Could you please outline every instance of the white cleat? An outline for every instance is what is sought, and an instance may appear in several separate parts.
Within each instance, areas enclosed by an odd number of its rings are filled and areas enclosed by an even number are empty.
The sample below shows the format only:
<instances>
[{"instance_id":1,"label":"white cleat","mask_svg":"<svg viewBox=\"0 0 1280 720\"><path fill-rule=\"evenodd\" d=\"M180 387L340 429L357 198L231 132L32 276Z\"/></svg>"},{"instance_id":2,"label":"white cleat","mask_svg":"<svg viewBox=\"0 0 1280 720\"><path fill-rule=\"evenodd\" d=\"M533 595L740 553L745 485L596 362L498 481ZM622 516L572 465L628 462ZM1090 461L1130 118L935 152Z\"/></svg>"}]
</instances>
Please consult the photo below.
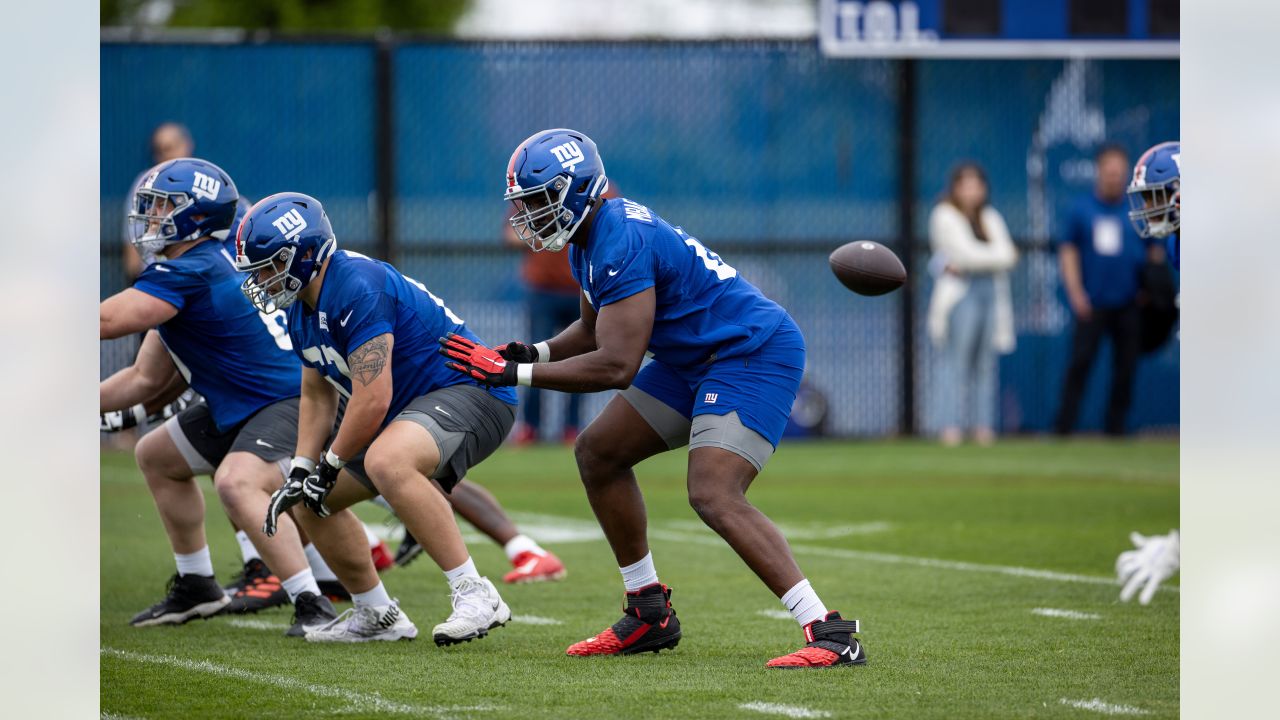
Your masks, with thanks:
<instances>
[{"instance_id":1,"label":"white cleat","mask_svg":"<svg viewBox=\"0 0 1280 720\"><path fill-rule=\"evenodd\" d=\"M307 631L306 640L312 642L328 642L349 643L377 641L413 640L417 635L417 628L400 609L397 601L393 600L390 605L354 607L347 610L330 623Z\"/></svg>"},{"instance_id":2,"label":"white cleat","mask_svg":"<svg viewBox=\"0 0 1280 720\"><path fill-rule=\"evenodd\" d=\"M506 624L511 619L511 611L494 586L487 578L464 578L453 587L451 597L453 611L449 619L433 628L433 639L439 647L468 641L486 636L490 630Z\"/></svg>"}]
</instances>

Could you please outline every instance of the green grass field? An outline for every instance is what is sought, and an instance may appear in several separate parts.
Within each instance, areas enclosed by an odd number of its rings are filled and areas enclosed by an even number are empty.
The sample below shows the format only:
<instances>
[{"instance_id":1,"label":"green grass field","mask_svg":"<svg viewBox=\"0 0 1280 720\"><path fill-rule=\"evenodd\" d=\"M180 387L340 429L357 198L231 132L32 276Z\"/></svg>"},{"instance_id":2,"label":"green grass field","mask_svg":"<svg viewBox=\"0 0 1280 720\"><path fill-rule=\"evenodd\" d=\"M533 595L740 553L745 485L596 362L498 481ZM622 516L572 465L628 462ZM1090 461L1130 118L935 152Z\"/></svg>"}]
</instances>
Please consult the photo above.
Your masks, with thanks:
<instances>
[{"instance_id":1,"label":"green grass field","mask_svg":"<svg viewBox=\"0 0 1280 720\"><path fill-rule=\"evenodd\" d=\"M685 500L683 451L654 459L637 469L647 496L655 561L682 621L685 636L676 651L626 658L568 659L563 649L618 619L622 587L612 556L598 533L567 449L502 450L470 475L494 491L519 523L565 561L570 576L562 583L500 588L518 620L478 641L442 650L429 641L430 628L448 614L447 586L428 558L383 575L388 588L425 635L415 642L323 647L282 637L290 610L198 621L181 627L132 629L127 619L159 598L174 564L151 499L130 455L105 452L102 459L101 704L105 718L311 717L598 718L848 717L860 718L1087 718L1107 714L1177 717L1179 696L1179 596L1175 586L1160 592L1149 607L1118 603L1112 567L1131 530L1165 532L1178 525L1178 449L1174 442L1011 441L990 449L945 449L917 442L786 444L757 481L749 497L784 528L806 573L829 606L863 622L869 665L815 672L765 671L764 661L800 646L803 638L782 607L714 534L702 527ZM220 580L229 580L240 564L238 548L207 481L210 543ZM480 571L496 579L509 568L500 547L467 533ZM358 510L367 522L380 525L386 513L370 505Z\"/></svg>"}]
</instances>

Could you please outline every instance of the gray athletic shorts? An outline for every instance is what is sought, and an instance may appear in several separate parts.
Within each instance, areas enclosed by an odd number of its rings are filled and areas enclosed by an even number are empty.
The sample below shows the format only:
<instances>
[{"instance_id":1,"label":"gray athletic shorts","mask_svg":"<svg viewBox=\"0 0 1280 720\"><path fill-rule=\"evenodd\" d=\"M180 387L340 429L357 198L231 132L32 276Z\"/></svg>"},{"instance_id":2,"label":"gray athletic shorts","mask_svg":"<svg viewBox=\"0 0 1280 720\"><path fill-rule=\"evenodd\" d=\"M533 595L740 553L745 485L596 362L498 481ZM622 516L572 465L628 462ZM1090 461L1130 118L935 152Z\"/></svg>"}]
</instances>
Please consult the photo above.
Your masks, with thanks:
<instances>
[{"instance_id":1,"label":"gray athletic shorts","mask_svg":"<svg viewBox=\"0 0 1280 720\"><path fill-rule=\"evenodd\" d=\"M299 400L295 397L267 405L238 425L224 432L218 432L209 409L204 401L191 405L165 422L164 427L195 475L211 474L230 452L248 452L268 462L277 463L285 473L296 446Z\"/></svg>"},{"instance_id":2,"label":"gray athletic shorts","mask_svg":"<svg viewBox=\"0 0 1280 720\"><path fill-rule=\"evenodd\" d=\"M465 476L468 470L488 457L502 444L514 423L517 408L500 400L484 389L471 384L460 384L436 390L412 400L393 421L406 420L419 424L432 435L440 451L440 463L430 475L448 493ZM364 470L362 454L344 466L358 481L374 493L378 492Z\"/></svg>"},{"instance_id":3,"label":"gray athletic shorts","mask_svg":"<svg viewBox=\"0 0 1280 720\"><path fill-rule=\"evenodd\" d=\"M691 450L701 447L717 447L728 450L742 457L752 464L759 473L774 453L774 447L766 438L742 423L736 410L724 415L702 414L694 416L691 420L656 398L633 385L619 393L661 437L670 449L676 449L687 444Z\"/></svg>"}]
</instances>

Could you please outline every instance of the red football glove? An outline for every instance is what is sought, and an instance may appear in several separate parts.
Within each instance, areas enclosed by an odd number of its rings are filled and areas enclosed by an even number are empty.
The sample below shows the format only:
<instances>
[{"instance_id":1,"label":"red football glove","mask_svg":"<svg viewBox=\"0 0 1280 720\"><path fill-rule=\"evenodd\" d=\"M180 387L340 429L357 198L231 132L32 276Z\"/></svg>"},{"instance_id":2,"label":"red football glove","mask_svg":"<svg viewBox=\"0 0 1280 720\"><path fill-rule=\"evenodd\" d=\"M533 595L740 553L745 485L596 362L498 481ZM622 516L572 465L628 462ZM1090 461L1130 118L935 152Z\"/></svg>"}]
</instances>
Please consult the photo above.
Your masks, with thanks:
<instances>
[{"instance_id":1,"label":"red football glove","mask_svg":"<svg viewBox=\"0 0 1280 720\"><path fill-rule=\"evenodd\" d=\"M513 386L517 384L516 363L510 363L494 350L479 344L461 335L450 333L447 337L439 338L440 354L457 362L446 362L447 367L467 375L486 385L493 386Z\"/></svg>"}]
</instances>

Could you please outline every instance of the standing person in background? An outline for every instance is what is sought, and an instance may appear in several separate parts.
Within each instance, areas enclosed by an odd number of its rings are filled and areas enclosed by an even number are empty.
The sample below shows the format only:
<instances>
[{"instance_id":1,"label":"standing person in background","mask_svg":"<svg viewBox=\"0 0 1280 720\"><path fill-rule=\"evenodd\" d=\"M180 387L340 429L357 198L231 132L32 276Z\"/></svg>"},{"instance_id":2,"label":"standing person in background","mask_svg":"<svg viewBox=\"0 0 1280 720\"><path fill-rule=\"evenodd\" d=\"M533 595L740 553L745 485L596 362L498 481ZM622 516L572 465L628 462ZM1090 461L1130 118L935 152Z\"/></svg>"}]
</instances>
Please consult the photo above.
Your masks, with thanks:
<instances>
[{"instance_id":1,"label":"standing person in background","mask_svg":"<svg viewBox=\"0 0 1280 720\"><path fill-rule=\"evenodd\" d=\"M155 128L152 133L150 143L153 164L141 172L131 184L126 199L126 218L132 210L132 200L136 190L145 176L155 165L173 159L192 157L194 150L194 142L189 131L184 125L174 122L165 122ZM122 255L126 279L131 282L141 272L142 268L154 261L154 255L148 253L145 258L129 240L131 233L127 219L122 237L124 241Z\"/></svg>"},{"instance_id":2,"label":"standing person in background","mask_svg":"<svg viewBox=\"0 0 1280 720\"><path fill-rule=\"evenodd\" d=\"M1140 277L1145 262L1164 262L1164 252L1158 243L1142 240L1129 222L1126 191L1131 169L1126 151L1115 145L1104 145L1096 155L1096 180L1093 192L1077 198L1069 216L1066 233L1058 248L1061 275L1075 320L1069 365L1064 381L1055 431L1062 436L1071 433L1075 426L1088 375L1104 334L1112 340L1112 381L1103 430L1111 436L1124 435L1141 340L1139 301Z\"/></svg>"},{"instance_id":3,"label":"standing person in background","mask_svg":"<svg viewBox=\"0 0 1280 720\"><path fill-rule=\"evenodd\" d=\"M523 252L521 275L527 287L531 337L554 337L580 317L580 289L571 272L567 254L538 252ZM538 441L541 424L543 389L528 387L521 408L521 424L515 435L516 444L525 445ZM583 395L566 393L566 407L563 426L559 434L563 443L572 445L579 432ZM505 223L504 240L508 246L522 250L528 249L526 243L518 238L510 223ZM605 197L617 197L617 191L611 188Z\"/></svg>"},{"instance_id":4,"label":"standing person in background","mask_svg":"<svg viewBox=\"0 0 1280 720\"><path fill-rule=\"evenodd\" d=\"M995 441L997 355L1012 352L1015 342L1008 272L1017 262L1017 253L1001 214L989 204L989 189L984 171L976 163L965 163L952 170L946 196L932 211L929 224L930 242L934 255L930 265L941 269L933 290L928 313L928 331L933 342L942 349L940 387L943 398L943 427L941 438L944 445L955 446L962 441L963 427L971 427L975 441L986 446Z\"/></svg>"}]
</instances>

